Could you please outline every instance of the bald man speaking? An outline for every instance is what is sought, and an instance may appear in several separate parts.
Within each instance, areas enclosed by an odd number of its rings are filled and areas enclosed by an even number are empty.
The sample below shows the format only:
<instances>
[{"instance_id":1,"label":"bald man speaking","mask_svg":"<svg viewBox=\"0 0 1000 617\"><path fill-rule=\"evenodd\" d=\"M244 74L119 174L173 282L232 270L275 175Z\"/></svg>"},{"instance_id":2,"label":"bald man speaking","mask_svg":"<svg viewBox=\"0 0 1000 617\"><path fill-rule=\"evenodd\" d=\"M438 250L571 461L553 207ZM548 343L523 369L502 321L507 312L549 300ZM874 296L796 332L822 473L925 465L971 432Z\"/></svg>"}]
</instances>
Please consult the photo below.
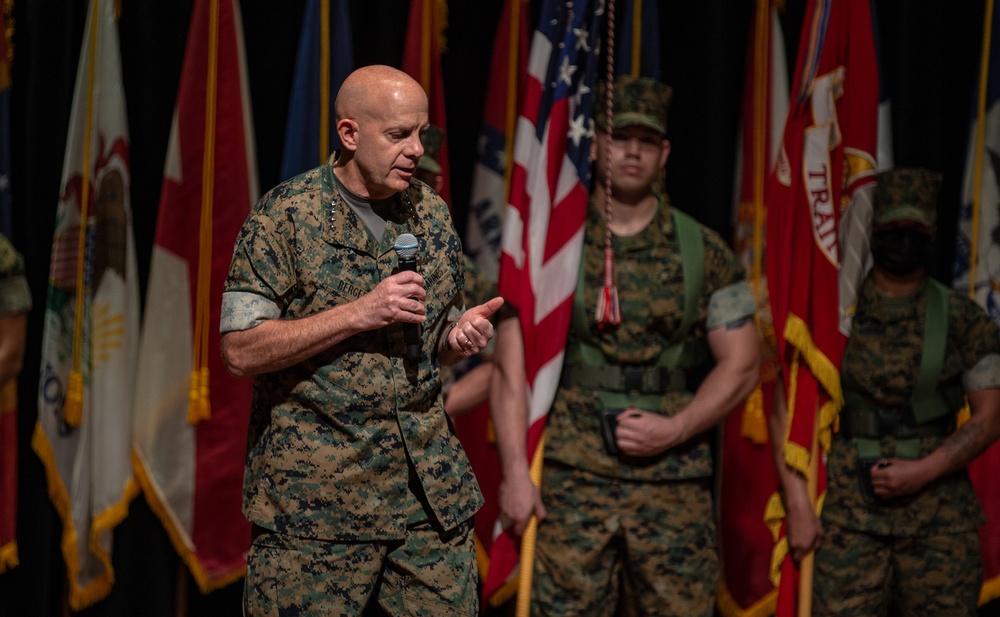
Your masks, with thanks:
<instances>
[{"instance_id":1,"label":"bald man speaking","mask_svg":"<svg viewBox=\"0 0 1000 617\"><path fill-rule=\"evenodd\" d=\"M461 246L445 203L433 190L413 177L423 150L419 136L428 124L427 99L418 82L388 66L367 66L348 76L336 97L337 132L343 147L322 165L279 184L257 202L239 234L224 291L221 324L223 358L233 375L254 377L242 509L253 525L244 595L245 615L356 615L375 610L388 615L478 615L477 576L471 520L483 501L469 462L444 412L438 367L480 352L494 334L488 318L502 303L500 297L466 310L461 293L464 277Z\"/></svg>"}]
</instances>

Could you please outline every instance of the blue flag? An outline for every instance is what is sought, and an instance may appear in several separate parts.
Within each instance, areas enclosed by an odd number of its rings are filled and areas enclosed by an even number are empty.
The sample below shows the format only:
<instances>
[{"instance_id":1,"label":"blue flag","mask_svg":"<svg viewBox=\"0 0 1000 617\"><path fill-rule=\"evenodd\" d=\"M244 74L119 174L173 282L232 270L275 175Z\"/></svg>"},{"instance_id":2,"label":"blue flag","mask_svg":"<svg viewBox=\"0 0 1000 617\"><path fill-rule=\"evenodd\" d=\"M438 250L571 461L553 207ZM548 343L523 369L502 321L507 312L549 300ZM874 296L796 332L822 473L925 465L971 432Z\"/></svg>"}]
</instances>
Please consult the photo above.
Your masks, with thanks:
<instances>
[{"instance_id":1,"label":"blue flag","mask_svg":"<svg viewBox=\"0 0 1000 617\"><path fill-rule=\"evenodd\" d=\"M334 106L337 91L344 80L354 69L353 41L347 0L307 0L304 15L289 106L281 173L281 178L286 179L317 166L334 150L341 146L336 134ZM324 85L324 66L327 78ZM323 14L329 15L324 23Z\"/></svg>"}]
</instances>

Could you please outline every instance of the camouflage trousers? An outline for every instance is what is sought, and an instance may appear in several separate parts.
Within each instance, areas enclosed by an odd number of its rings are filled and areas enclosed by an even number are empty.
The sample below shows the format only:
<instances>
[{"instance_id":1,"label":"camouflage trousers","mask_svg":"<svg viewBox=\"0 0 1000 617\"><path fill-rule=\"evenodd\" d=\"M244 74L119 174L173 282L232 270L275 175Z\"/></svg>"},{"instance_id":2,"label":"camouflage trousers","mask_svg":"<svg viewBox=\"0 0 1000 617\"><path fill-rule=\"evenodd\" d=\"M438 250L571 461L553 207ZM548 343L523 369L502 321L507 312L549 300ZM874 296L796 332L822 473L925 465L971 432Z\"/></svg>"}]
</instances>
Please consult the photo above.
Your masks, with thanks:
<instances>
[{"instance_id":1,"label":"camouflage trousers","mask_svg":"<svg viewBox=\"0 0 1000 617\"><path fill-rule=\"evenodd\" d=\"M813 610L814 617L842 616L859 617L888 615L891 607L893 616L975 617L978 613L977 605L983 574L978 533L974 531L924 537L887 537L860 532L825 523L823 545L815 555Z\"/></svg>"},{"instance_id":2,"label":"camouflage trousers","mask_svg":"<svg viewBox=\"0 0 1000 617\"><path fill-rule=\"evenodd\" d=\"M405 540L386 542L338 542L301 538L255 528L255 537L250 548L244 591L244 615L255 617L313 617L378 615L434 617L445 615L472 617L478 615L478 577L471 521L447 533L436 532L427 522L409 528Z\"/></svg>"},{"instance_id":3,"label":"camouflage trousers","mask_svg":"<svg viewBox=\"0 0 1000 617\"><path fill-rule=\"evenodd\" d=\"M620 604L623 615L712 617L719 569L709 481L639 482L608 478L550 463L544 468L541 492L548 516L538 526L531 604L532 616L595 617L614 615Z\"/></svg>"}]
</instances>

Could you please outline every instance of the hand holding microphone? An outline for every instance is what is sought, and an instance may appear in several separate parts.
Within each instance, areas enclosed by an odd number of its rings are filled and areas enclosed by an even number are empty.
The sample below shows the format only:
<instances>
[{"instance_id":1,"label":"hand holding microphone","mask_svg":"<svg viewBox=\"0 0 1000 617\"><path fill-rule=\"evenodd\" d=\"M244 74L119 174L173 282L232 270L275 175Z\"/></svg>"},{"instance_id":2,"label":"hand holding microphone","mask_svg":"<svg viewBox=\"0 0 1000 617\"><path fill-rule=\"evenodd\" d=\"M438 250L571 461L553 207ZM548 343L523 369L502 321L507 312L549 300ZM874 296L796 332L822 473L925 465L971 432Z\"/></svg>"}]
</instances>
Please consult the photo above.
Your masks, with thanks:
<instances>
[{"instance_id":1,"label":"hand holding microphone","mask_svg":"<svg viewBox=\"0 0 1000 617\"><path fill-rule=\"evenodd\" d=\"M419 244L417 238L411 234L405 233L398 236L393 247L397 255L399 271L417 271L417 255L419 251ZM420 360L422 342L421 344L420 325L413 323L403 323L404 339L407 346L407 358L414 361Z\"/></svg>"}]
</instances>

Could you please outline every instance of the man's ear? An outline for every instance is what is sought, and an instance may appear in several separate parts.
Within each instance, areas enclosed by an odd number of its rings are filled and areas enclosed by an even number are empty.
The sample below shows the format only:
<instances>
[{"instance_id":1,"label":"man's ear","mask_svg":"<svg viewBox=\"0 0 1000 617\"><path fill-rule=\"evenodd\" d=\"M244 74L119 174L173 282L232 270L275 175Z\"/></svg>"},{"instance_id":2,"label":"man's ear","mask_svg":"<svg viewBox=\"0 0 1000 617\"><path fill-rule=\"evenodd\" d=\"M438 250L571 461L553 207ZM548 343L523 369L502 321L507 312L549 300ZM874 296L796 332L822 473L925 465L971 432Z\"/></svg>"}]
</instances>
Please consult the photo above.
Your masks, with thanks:
<instances>
[{"instance_id":1,"label":"man's ear","mask_svg":"<svg viewBox=\"0 0 1000 617\"><path fill-rule=\"evenodd\" d=\"M346 150L353 151L357 149L358 124L350 118L346 118L339 121L336 126L338 136L342 145Z\"/></svg>"},{"instance_id":2,"label":"man's ear","mask_svg":"<svg viewBox=\"0 0 1000 617\"><path fill-rule=\"evenodd\" d=\"M668 159L670 152L671 145L669 140L663 139L661 147L661 158L659 167L662 168L664 167Z\"/></svg>"}]
</instances>

